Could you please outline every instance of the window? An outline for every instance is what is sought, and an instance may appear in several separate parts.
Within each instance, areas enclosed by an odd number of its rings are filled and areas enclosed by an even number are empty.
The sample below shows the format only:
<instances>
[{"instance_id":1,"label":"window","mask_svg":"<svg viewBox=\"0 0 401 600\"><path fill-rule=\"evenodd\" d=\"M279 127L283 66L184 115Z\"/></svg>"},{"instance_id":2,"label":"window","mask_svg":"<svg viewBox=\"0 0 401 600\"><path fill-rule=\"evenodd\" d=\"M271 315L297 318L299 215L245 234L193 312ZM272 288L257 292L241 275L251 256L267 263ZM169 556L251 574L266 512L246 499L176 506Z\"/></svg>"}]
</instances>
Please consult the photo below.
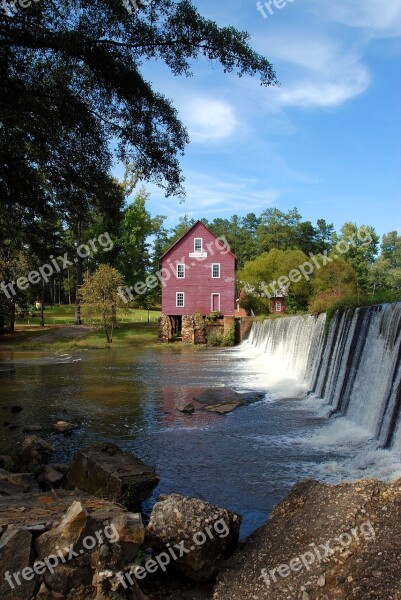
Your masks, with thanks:
<instances>
[{"instance_id":1,"label":"window","mask_svg":"<svg viewBox=\"0 0 401 600\"><path fill-rule=\"evenodd\" d=\"M195 238L194 241L194 252L200 252L200 254L203 250L203 245L202 238Z\"/></svg>"},{"instance_id":2,"label":"window","mask_svg":"<svg viewBox=\"0 0 401 600\"><path fill-rule=\"evenodd\" d=\"M220 265L219 263L216 263L212 264L212 278L220 278Z\"/></svg>"},{"instance_id":3,"label":"window","mask_svg":"<svg viewBox=\"0 0 401 600\"><path fill-rule=\"evenodd\" d=\"M282 312L282 303L280 302L276 302L275 308L276 312Z\"/></svg>"},{"instance_id":4,"label":"window","mask_svg":"<svg viewBox=\"0 0 401 600\"><path fill-rule=\"evenodd\" d=\"M176 266L176 277L179 278L185 278L185 265L182 263L178 263Z\"/></svg>"},{"instance_id":5,"label":"window","mask_svg":"<svg viewBox=\"0 0 401 600\"><path fill-rule=\"evenodd\" d=\"M184 302L185 296L184 292L176 292L176 307L184 307L185 305L185 300Z\"/></svg>"}]
</instances>

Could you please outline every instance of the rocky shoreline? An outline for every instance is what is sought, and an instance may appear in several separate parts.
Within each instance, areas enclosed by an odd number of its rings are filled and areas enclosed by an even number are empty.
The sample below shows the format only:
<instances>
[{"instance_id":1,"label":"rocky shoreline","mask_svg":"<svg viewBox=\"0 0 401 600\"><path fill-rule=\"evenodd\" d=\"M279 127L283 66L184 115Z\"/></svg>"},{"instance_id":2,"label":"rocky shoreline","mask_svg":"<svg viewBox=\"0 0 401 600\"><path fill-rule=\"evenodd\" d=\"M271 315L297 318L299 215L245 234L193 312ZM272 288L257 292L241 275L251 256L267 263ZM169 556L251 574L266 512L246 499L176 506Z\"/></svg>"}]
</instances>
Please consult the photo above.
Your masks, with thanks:
<instances>
[{"instance_id":1,"label":"rocky shoreline","mask_svg":"<svg viewBox=\"0 0 401 600\"><path fill-rule=\"evenodd\" d=\"M154 469L110 443L99 443L77 451L71 465L48 464L54 449L44 440L34 435L25 437L16 457L3 457L2 461L10 467L18 465L23 470L17 473L0 468L0 593L4 599L23 600L63 600L82 599L111 600L157 598L170 587L170 598L184 589L198 589L202 597L210 596L209 582L214 579L226 559L237 548L241 519L239 514L203 501L174 494L159 497L146 526L140 512L140 504L151 495L160 480Z\"/></svg>"},{"instance_id":2,"label":"rocky shoreline","mask_svg":"<svg viewBox=\"0 0 401 600\"><path fill-rule=\"evenodd\" d=\"M238 545L241 515L199 499L172 494L159 497L146 524L140 512L140 503L151 495L160 480L153 468L109 443L99 443L77 451L71 465L48 464L54 451L46 441L34 435L26 436L15 458L1 456L0 483L0 593L5 600L131 600L258 600L266 598L277 600L297 599L306 600L348 599L401 600L401 479L387 484L373 479L329 486L312 480L297 483L288 496L276 506L267 523ZM216 395L209 395L208 403L216 402Z\"/></svg>"}]
</instances>

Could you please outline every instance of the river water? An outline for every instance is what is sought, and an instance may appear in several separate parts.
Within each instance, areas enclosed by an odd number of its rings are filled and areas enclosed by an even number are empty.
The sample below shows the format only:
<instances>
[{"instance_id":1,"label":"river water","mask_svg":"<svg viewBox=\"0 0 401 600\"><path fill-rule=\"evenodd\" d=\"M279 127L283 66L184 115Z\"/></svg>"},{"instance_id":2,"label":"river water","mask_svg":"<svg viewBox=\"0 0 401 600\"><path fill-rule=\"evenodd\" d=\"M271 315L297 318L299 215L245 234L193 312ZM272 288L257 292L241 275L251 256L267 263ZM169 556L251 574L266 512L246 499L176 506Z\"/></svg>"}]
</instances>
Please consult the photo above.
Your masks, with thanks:
<instances>
[{"instance_id":1,"label":"river water","mask_svg":"<svg viewBox=\"0 0 401 600\"><path fill-rule=\"evenodd\" d=\"M197 497L237 511L243 515L242 538L265 521L274 505L283 498L297 480L313 477L333 482L341 478L378 474L387 478L401 474L401 467L389 452L377 450L367 438L356 436L352 426L341 428L343 436L328 423L327 410L323 403L300 398L299 394L305 391L285 386L280 391L269 389L263 364L254 349L246 344L234 349L194 349L175 345L153 349L96 351L64 356L35 352L4 352L0 354L1 421L17 425L15 429L2 428L2 446L15 446L22 438L24 425L38 423L45 427L42 433L56 448L55 462L69 461L77 448L99 440L111 441L155 467L162 480L145 508L149 509L160 493L177 493ZM265 399L224 416L203 412L185 415L175 410L176 400L191 399L198 391L214 386L226 386L241 391L257 390L265 393ZM78 423L81 427L70 436L57 435L51 431L51 424L61 419ZM17 404L25 409L18 414L11 414L10 407ZM349 442L358 438L357 448Z\"/></svg>"}]
</instances>

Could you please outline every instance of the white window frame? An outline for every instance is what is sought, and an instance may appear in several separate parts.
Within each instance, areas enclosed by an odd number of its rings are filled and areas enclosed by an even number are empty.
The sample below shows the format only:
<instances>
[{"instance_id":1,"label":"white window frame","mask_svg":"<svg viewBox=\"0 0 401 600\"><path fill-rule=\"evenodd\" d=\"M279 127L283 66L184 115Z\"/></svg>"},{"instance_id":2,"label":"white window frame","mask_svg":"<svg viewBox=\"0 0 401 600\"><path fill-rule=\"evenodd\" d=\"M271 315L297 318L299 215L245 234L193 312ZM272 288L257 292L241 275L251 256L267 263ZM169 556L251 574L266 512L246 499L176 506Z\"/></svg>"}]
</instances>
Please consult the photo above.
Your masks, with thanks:
<instances>
[{"instance_id":1,"label":"white window frame","mask_svg":"<svg viewBox=\"0 0 401 600\"><path fill-rule=\"evenodd\" d=\"M213 301L213 296L218 296L219 299L218 304L218 308L217 312L220 312L221 308L221 294L219 293L213 292L211 295L211 312L214 312Z\"/></svg>"},{"instance_id":2,"label":"white window frame","mask_svg":"<svg viewBox=\"0 0 401 600\"><path fill-rule=\"evenodd\" d=\"M185 264L183 263L177 263L176 268L176 278L179 279L184 279L185 277ZM182 274L180 275L179 267L183 267L183 268L181 272Z\"/></svg>"},{"instance_id":3,"label":"white window frame","mask_svg":"<svg viewBox=\"0 0 401 600\"><path fill-rule=\"evenodd\" d=\"M281 301L276 301L275 304L275 312L282 312L282 306L283 306Z\"/></svg>"},{"instance_id":4,"label":"white window frame","mask_svg":"<svg viewBox=\"0 0 401 600\"><path fill-rule=\"evenodd\" d=\"M221 278L221 264L219 263L213 263L211 269L212 267L212 278ZM217 267L218 267L218 275L214 275L214 268Z\"/></svg>"},{"instance_id":5,"label":"white window frame","mask_svg":"<svg viewBox=\"0 0 401 600\"><path fill-rule=\"evenodd\" d=\"M194 253L202 253L203 251L203 239L201 238L194 238ZM200 241L200 249L197 249L196 244L196 243Z\"/></svg>"},{"instance_id":6,"label":"white window frame","mask_svg":"<svg viewBox=\"0 0 401 600\"><path fill-rule=\"evenodd\" d=\"M184 308L185 306L185 292L176 292L176 308ZM182 294L182 304L179 304L178 302L178 298L179 294L181 296Z\"/></svg>"}]
</instances>

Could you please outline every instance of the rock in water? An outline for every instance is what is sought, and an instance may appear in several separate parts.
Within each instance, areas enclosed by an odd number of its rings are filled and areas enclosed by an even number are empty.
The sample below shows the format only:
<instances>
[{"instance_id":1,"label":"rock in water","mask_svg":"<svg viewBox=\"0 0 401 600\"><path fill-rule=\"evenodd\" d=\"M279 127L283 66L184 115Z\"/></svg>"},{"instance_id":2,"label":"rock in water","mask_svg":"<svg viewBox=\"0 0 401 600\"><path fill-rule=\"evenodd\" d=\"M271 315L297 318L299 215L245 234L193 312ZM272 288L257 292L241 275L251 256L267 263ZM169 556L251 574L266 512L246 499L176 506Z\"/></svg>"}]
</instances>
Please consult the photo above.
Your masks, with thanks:
<instances>
[{"instance_id":1,"label":"rock in water","mask_svg":"<svg viewBox=\"0 0 401 600\"><path fill-rule=\"evenodd\" d=\"M190 414L194 412L195 411L195 407L194 406L191 402L185 401L177 401L176 405L176 409L181 412Z\"/></svg>"},{"instance_id":2,"label":"rock in water","mask_svg":"<svg viewBox=\"0 0 401 600\"><path fill-rule=\"evenodd\" d=\"M219 388L209 388L205 390L200 394L194 397L194 400L204 405L207 410L221 414L228 413L239 407L259 400L263 398L264 394L255 392L239 393L229 388L221 387Z\"/></svg>"},{"instance_id":3,"label":"rock in water","mask_svg":"<svg viewBox=\"0 0 401 600\"><path fill-rule=\"evenodd\" d=\"M53 425L53 429L55 432L62 433L69 433L78 428L78 425L74 424L64 421L58 421Z\"/></svg>"},{"instance_id":4,"label":"rock in water","mask_svg":"<svg viewBox=\"0 0 401 600\"><path fill-rule=\"evenodd\" d=\"M154 507L151 516L147 529L147 535L153 548L155 557L160 552L167 552L166 546L173 548L185 547L185 552L177 551L177 560L171 559L171 565L178 573L196 581L207 581L216 575L221 568L225 559L235 548L238 542L241 516L233 512L197 499L172 494L161 497Z\"/></svg>"},{"instance_id":5,"label":"rock in water","mask_svg":"<svg viewBox=\"0 0 401 600\"><path fill-rule=\"evenodd\" d=\"M158 484L160 479L152 467L147 465L133 455L125 453L115 445L110 443L98 443L86 449L78 451L75 456L68 477L68 487L73 488L78 488L96 496L109 499L122 504L127 507L137 506L151 495L153 490Z\"/></svg>"},{"instance_id":6,"label":"rock in water","mask_svg":"<svg viewBox=\"0 0 401 600\"><path fill-rule=\"evenodd\" d=\"M242 406L241 402L229 402L225 403L218 403L206 406L205 409L211 412L215 412L219 414L227 414L231 412L240 406Z\"/></svg>"},{"instance_id":7,"label":"rock in water","mask_svg":"<svg viewBox=\"0 0 401 600\"><path fill-rule=\"evenodd\" d=\"M241 394L229 388L222 387L220 388L209 388L205 390L200 394L194 397L196 401L206 405L237 402L242 404Z\"/></svg>"},{"instance_id":8,"label":"rock in water","mask_svg":"<svg viewBox=\"0 0 401 600\"><path fill-rule=\"evenodd\" d=\"M43 427L41 425L37 424L31 424L33 425L28 425L24 427L23 432L26 433L32 433L42 431Z\"/></svg>"}]
</instances>

